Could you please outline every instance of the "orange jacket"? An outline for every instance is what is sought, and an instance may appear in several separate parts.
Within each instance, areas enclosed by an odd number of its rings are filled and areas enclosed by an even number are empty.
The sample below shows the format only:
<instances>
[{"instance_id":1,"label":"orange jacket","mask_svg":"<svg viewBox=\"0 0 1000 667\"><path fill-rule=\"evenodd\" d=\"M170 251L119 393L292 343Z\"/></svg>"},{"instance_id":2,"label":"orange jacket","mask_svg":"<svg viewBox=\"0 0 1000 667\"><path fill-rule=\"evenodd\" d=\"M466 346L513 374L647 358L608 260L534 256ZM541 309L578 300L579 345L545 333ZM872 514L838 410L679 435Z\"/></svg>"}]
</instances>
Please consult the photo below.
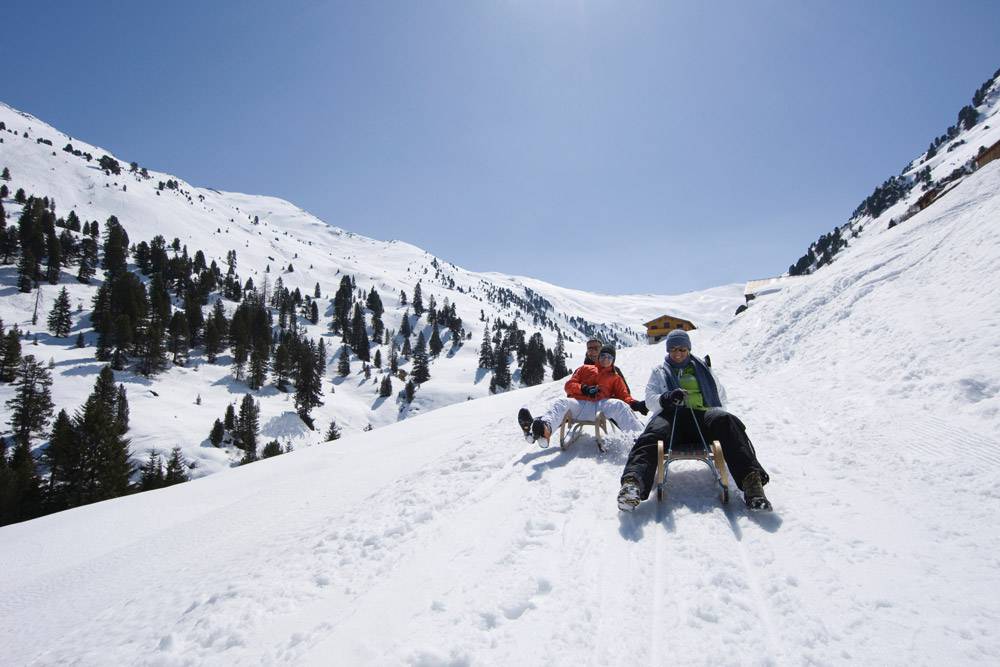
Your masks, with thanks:
<instances>
[{"instance_id":1,"label":"orange jacket","mask_svg":"<svg viewBox=\"0 0 1000 667\"><path fill-rule=\"evenodd\" d=\"M616 373L613 366L605 367L590 365L584 365L577 369L565 385L565 390L568 397L581 400L595 401L612 398L619 399L627 403L633 402L628 389L621 377ZM581 390L581 385L596 385L600 388L598 394L593 397L584 395Z\"/></svg>"}]
</instances>

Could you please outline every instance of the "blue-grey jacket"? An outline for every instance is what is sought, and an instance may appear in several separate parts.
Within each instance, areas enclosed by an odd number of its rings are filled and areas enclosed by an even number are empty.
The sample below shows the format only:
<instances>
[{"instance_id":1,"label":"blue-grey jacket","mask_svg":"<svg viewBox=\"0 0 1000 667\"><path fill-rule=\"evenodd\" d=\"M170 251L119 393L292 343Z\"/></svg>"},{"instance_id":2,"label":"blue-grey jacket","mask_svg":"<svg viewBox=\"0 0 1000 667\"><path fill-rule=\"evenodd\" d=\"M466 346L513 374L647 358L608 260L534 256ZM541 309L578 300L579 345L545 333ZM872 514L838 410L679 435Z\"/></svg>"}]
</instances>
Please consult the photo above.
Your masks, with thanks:
<instances>
[{"instance_id":1,"label":"blue-grey jacket","mask_svg":"<svg viewBox=\"0 0 1000 667\"><path fill-rule=\"evenodd\" d=\"M645 390L645 403L650 412L650 421L662 411L659 400L663 393L680 387L679 382L668 362L664 361L661 365L654 368L651 374ZM705 405L709 407L724 407L725 391L710 369L700 358L690 354L689 358L694 366L695 374Z\"/></svg>"}]
</instances>

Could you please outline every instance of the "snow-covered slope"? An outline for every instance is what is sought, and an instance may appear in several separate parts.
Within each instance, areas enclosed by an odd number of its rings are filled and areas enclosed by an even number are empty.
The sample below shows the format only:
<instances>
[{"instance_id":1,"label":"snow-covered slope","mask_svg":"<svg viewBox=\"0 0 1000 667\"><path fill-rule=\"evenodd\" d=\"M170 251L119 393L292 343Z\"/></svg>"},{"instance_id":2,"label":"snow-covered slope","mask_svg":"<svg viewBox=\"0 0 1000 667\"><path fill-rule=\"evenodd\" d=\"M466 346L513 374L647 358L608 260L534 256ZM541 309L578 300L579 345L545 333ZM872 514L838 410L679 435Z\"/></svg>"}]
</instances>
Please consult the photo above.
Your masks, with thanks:
<instances>
[{"instance_id":1,"label":"snow-covered slope","mask_svg":"<svg viewBox=\"0 0 1000 667\"><path fill-rule=\"evenodd\" d=\"M318 430L312 431L296 416L291 397L269 384L255 392L233 378L228 356L215 365L207 363L202 350L196 349L188 364L148 378L129 371L115 374L127 387L132 419L131 437L134 456L141 461L149 450L181 446L185 458L198 463L195 476L226 468L242 455L233 448L212 448L206 439L214 421L246 393L252 393L261 405L261 444L272 439L297 448L318 443L333 418L346 433L384 425L449 404L489 395L490 375L476 368L484 327L500 318L507 322L518 319L528 335L539 330L550 349L556 344L556 326L568 337L567 350L579 360L585 338L593 332L629 345L641 341L642 323L667 312L711 328L727 320L742 298L738 284L677 296L649 295L611 296L586 293L523 277L469 272L402 241L379 241L335 227L280 199L198 188L168 173L131 171L127 159L121 159L122 174L107 174L96 164L107 151L62 133L34 117L1 104L0 166L11 169L10 196L4 203L10 223L15 225L21 209L12 199L17 190L54 200L60 218L74 211L84 221L97 220L103 229L108 216L116 215L134 244L163 235L168 244L176 237L192 257L198 249L224 269L227 252L236 251L240 280L273 287L279 276L285 287L311 296L317 284L321 291L319 324L298 321L308 337L325 339L329 352L323 405L312 413ZM405 381L392 377L394 397L379 398L378 390L388 364L366 379L355 356L350 377L341 379L335 374L341 337L329 333L329 303L344 275L353 275L359 290L376 289L384 302L386 328L397 331L407 306L400 302L400 291L412 297L414 287L420 280L425 305L433 295L439 305L453 302L469 337L455 350L445 332L445 352L431 363L431 380L422 385L411 405L399 399ZM75 266L64 269L59 285L42 284L38 325L30 325L37 294L17 292L15 265L0 266L0 316L7 327L15 324L38 340L38 348L26 344L23 352L55 363L53 394L57 409L76 410L90 391L101 365L95 359L89 316L96 285L80 285L75 279ZM61 286L70 291L75 325L70 339L56 339L45 332L45 319ZM87 348L75 349L71 343L80 330L88 336ZM9 385L0 385L0 410L13 391ZM416 327L429 339L431 330L424 317ZM382 360L389 360L389 346L381 345ZM174 181L177 188L159 186ZM409 360L400 367L411 371Z\"/></svg>"},{"instance_id":2,"label":"snow-covered slope","mask_svg":"<svg viewBox=\"0 0 1000 667\"><path fill-rule=\"evenodd\" d=\"M1000 396L998 273L1000 254L1000 162L969 176L946 200L913 218L888 240L864 239L831 267L764 299L731 323L694 332L695 353L709 353L772 478L773 514L747 514L738 501L721 509L708 470L691 464L673 473L666 504L645 503L632 515L619 515L614 501L628 442L620 435L602 457L588 438L568 450L533 448L518 437L513 415L522 404L537 407L562 394L558 382L451 406L376 430L173 487L64 512L0 529L0 641L8 664L620 665L683 664L992 664L1000 653L1000 549L997 418ZM642 346L625 350L618 359L634 387L640 387L663 348Z\"/></svg>"},{"instance_id":3,"label":"snow-covered slope","mask_svg":"<svg viewBox=\"0 0 1000 667\"><path fill-rule=\"evenodd\" d=\"M891 176L858 206L847 223L822 236L789 270L794 274L809 273L827 264L844 252L850 252L856 238L870 236L880 237L906 221L926 206L937 206L949 196L953 188L977 168L979 156L1000 144L1000 69L990 79L983 83L973 96L972 103L962 108L954 125L930 143L928 149L911 160L898 176Z\"/></svg>"}]
</instances>

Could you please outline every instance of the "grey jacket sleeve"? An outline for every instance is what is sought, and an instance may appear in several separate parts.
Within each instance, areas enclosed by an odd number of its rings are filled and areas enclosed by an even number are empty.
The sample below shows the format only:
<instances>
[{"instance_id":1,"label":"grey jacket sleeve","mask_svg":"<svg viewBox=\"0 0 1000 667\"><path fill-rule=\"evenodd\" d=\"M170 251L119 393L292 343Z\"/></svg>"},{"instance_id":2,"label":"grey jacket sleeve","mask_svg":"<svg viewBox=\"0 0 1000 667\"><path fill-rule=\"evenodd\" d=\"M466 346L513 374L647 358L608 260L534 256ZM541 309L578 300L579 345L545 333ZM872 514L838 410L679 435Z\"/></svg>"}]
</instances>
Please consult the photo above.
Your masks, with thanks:
<instances>
[{"instance_id":1,"label":"grey jacket sleeve","mask_svg":"<svg viewBox=\"0 0 1000 667\"><path fill-rule=\"evenodd\" d=\"M656 416L661 410L659 399L661 394L667 389L667 386L662 367L656 367L652 371L645 390L645 404L650 413L650 419Z\"/></svg>"}]
</instances>

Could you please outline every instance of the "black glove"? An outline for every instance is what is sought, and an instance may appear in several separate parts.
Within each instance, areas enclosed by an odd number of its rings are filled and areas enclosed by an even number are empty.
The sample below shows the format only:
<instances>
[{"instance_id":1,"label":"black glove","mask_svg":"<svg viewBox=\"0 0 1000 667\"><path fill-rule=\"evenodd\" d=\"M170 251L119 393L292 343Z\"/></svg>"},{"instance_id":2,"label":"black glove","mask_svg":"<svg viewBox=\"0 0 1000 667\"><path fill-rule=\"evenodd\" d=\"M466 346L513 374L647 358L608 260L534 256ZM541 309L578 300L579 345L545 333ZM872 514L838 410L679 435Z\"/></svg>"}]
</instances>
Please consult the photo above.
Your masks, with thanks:
<instances>
[{"instance_id":1,"label":"black glove","mask_svg":"<svg viewBox=\"0 0 1000 667\"><path fill-rule=\"evenodd\" d=\"M598 385L585 385L581 385L581 393L586 396L591 397L596 397L600 389Z\"/></svg>"},{"instance_id":2,"label":"black glove","mask_svg":"<svg viewBox=\"0 0 1000 667\"><path fill-rule=\"evenodd\" d=\"M646 406L644 401L634 400L630 403L631 410L638 412L643 415L648 415L649 410Z\"/></svg>"},{"instance_id":3,"label":"black glove","mask_svg":"<svg viewBox=\"0 0 1000 667\"><path fill-rule=\"evenodd\" d=\"M662 409L666 410L671 406L679 406L683 405L687 396L687 392L684 389L678 388L669 392L665 392L660 396L659 401Z\"/></svg>"}]
</instances>

